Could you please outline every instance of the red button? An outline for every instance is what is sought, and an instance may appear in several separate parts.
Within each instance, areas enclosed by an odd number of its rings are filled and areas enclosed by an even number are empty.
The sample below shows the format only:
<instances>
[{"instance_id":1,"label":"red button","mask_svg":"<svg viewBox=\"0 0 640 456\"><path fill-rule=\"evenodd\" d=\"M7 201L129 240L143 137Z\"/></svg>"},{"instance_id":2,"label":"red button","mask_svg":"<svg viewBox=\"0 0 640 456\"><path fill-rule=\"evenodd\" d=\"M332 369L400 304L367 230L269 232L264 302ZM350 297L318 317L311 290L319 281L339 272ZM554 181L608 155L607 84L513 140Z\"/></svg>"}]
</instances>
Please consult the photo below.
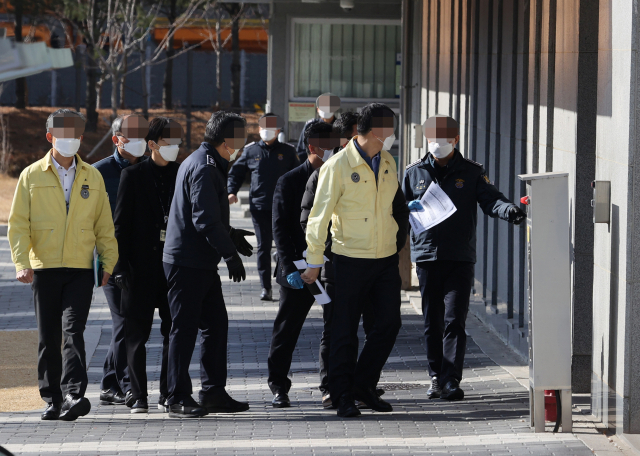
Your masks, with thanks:
<instances>
[{"instance_id":1,"label":"red button","mask_svg":"<svg viewBox=\"0 0 640 456\"><path fill-rule=\"evenodd\" d=\"M521 204L528 205L530 204L530 200L529 196L525 196L520 199Z\"/></svg>"}]
</instances>

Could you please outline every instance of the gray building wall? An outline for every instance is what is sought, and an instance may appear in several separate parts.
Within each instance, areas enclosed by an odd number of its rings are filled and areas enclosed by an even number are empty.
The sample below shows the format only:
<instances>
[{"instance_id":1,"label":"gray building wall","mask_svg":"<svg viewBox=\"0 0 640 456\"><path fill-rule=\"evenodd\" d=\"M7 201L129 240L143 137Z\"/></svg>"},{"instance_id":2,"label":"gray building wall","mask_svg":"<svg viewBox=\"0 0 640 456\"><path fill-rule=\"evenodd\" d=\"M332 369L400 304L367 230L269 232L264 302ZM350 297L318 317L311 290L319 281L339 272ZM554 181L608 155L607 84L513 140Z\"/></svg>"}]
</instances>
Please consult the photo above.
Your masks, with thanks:
<instances>
[{"instance_id":1,"label":"gray building wall","mask_svg":"<svg viewBox=\"0 0 640 456\"><path fill-rule=\"evenodd\" d=\"M216 57L214 52L193 51L193 80L192 84L193 106L197 108L209 108L216 102L217 94L215 83ZM262 54L247 54L243 60L246 65L244 71L244 108L250 108L256 103L263 107L266 100L267 55ZM57 106L75 106L76 84L80 83L80 106L84 106L86 94L86 79L84 70L77 73L74 67L57 70ZM27 78L30 106L51 106L52 72L44 72ZM173 91L174 103L177 108L186 104L187 67L187 54L182 54L174 59L173 80ZM142 108L142 73L138 71L126 76L125 102L128 108ZM151 76L150 99L151 107L160 107L162 103L162 87L166 63L151 66ZM222 103L230 103L231 53L223 52L221 60ZM0 104L7 105L15 103L15 81L8 81L0 98ZM101 97L101 107L108 108L111 104L111 84L108 79L103 86ZM140 59L135 54L129 63L129 68L133 68Z\"/></svg>"},{"instance_id":2,"label":"gray building wall","mask_svg":"<svg viewBox=\"0 0 640 456\"><path fill-rule=\"evenodd\" d=\"M342 10L338 0L330 0L319 3L303 3L298 0L284 1L275 0L272 4L269 25L268 62L267 91L267 105L269 110L288 119L289 88L291 83L289 70L292 64L291 53L291 18L314 18L365 19L401 19L401 0L387 0L355 1L355 7L349 11ZM304 123L296 124L287 133L289 138L297 140L300 131ZM354 109L367 103L366 102L350 103L342 100L342 109ZM393 108L399 108L399 100L389 104Z\"/></svg>"},{"instance_id":3,"label":"gray building wall","mask_svg":"<svg viewBox=\"0 0 640 456\"><path fill-rule=\"evenodd\" d=\"M638 151L638 124L640 76L638 54L639 27L637 9L627 0L408 0L406 4L421 15L420 38L421 57L415 56L416 36L405 52L414 56L413 63L422 69L419 75L412 71L414 88L409 88L409 99L420 100L420 116L412 105L409 121L413 127L437 112L452 115L461 123L461 150L465 156L484 164L491 179L512 200L517 202L525 190L516 176L521 173L553 171L569 173L572 273L572 332L573 336L572 383L575 392L592 392L592 411L610 428L620 432L640 433L640 390L636 386L640 377L640 302L640 259L636 251L640 246L640 166L634 166ZM475 288L477 298L471 309L526 358L527 354L526 263L524 229L479 214ZM611 223L593 225L590 182L595 179L612 181ZM408 163L422 157L426 150L416 148L413 134L405 151Z\"/></svg>"}]
</instances>

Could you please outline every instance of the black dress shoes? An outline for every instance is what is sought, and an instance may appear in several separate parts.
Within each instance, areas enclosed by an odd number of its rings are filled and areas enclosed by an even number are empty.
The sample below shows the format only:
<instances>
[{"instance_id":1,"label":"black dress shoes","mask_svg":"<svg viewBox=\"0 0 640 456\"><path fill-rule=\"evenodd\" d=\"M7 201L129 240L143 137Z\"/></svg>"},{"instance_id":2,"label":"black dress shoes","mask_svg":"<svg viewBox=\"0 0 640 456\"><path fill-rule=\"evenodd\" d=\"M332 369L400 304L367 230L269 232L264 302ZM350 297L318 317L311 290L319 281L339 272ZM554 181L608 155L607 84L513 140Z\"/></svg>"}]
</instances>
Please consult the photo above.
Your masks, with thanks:
<instances>
[{"instance_id":1,"label":"black dress shoes","mask_svg":"<svg viewBox=\"0 0 640 456\"><path fill-rule=\"evenodd\" d=\"M201 397L200 405L209 413L236 413L245 411L249 409L249 403L241 402L235 400L229 396L225 389L220 389L222 390Z\"/></svg>"},{"instance_id":2,"label":"black dress shoes","mask_svg":"<svg viewBox=\"0 0 640 456\"><path fill-rule=\"evenodd\" d=\"M442 389L440 397L441 399L451 401L456 401L464 399L464 391L459 387L459 383L455 378L450 380L446 381Z\"/></svg>"},{"instance_id":3,"label":"black dress shoes","mask_svg":"<svg viewBox=\"0 0 640 456\"><path fill-rule=\"evenodd\" d=\"M158 410L159 410L166 413L169 412L169 407L166 403L167 400L165 396L161 394L158 401Z\"/></svg>"},{"instance_id":4,"label":"black dress shoes","mask_svg":"<svg viewBox=\"0 0 640 456\"><path fill-rule=\"evenodd\" d=\"M174 418L199 418L207 415L207 410L199 405L194 399L190 397L177 403L169 406L169 417Z\"/></svg>"},{"instance_id":5,"label":"black dress shoes","mask_svg":"<svg viewBox=\"0 0 640 456\"><path fill-rule=\"evenodd\" d=\"M91 409L91 405L88 399L75 394L67 394L61 408L60 420L69 421L75 421L78 417L87 415Z\"/></svg>"},{"instance_id":6,"label":"black dress shoes","mask_svg":"<svg viewBox=\"0 0 640 456\"><path fill-rule=\"evenodd\" d=\"M47 407L41 416L41 420L58 420L60 416L61 410L61 404L59 403L52 403L47 406Z\"/></svg>"},{"instance_id":7,"label":"black dress shoes","mask_svg":"<svg viewBox=\"0 0 640 456\"><path fill-rule=\"evenodd\" d=\"M360 410L356 407L354 399L352 395L348 393L344 393L338 400L337 411L337 415L340 417L356 417L361 415Z\"/></svg>"},{"instance_id":8,"label":"black dress shoes","mask_svg":"<svg viewBox=\"0 0 640 456\"><path fill-rule=\"evenodd\" d=\"M275 408L286 408L291 406L290 400L287 394L285 393L278 393L274 395L272 402L272 406Z\"/></svg>"},{"instance_id":9,"label":"black dress shoes","mask_svg":"<svg viewBox=\"0 0 640 456\"><path fill-rule=\"evenodd\" d=\"M272 301L272 290L270 289L264 289L263 287L260 298L263 301Z\"/></svg>"},{"instance_id":10,"label":"black dress shoes","mask_svg":"<svg viewBox=\"0 0 640 456\"><path fill-rule=\"evenodd\" d=\"M438 376L434 376L431 381L431 385L427 392L427 396L429 399L440 398L441 396L442 390L438 380Z\"/></svg>"},{"instance_id":11,"label":"black dress shoes","mask_svg":"<svg viewBox=\"0 0 640 456\"><path fill-rule=\"evenodd\" d=\"M324 409L335 409L336 405L334 404L330 395L330 393L324 393L322 399L322 405Z\"/></svg>"},{"instance_id":12,"label":"black dress shoes","mask_svg":"<svg viewBox=\"0 0 640 456\"><path fill-rule=\"evenodd\" d=\"M148 413L149 408L148 407L148 403L146 398L144 399L137 399L131 408L131 412L132 414L143 413Z\"/></svg>"},{"instance_id":13,"label":"black dress shoes","mask_svg":"<svg viewBox=\"0 0 640 456\"><path fill-rule=\"evenodd\" d=\"M112 389L107 390L102 390L100 394L100 405L124 405L125 401L125 396L120 391L116 391Z\"/></svg>"},{"instance_id":14,"label":"black dress shoes","mask_svg":"<svg viewBox=\"0 0 640 456\"><path fill-rule=\"evenodd\" d=\"M136 400L133 398L132 391L130 390L126 392L125 400L124 403L127 407L132 408Z\"/></svg>"},{"instance_id":15,"label":"black dress shoes","mask_svg":"<svg viewBox=\"0 0 640 456\"><path fill-rule=\"evenodd\" d=\"M393 409L391 405L387 402L381 399L378 395L375 389L371 388L362 388L354 387L354 397L359 401L365 404L367 407L379 412L391 412Z\"/></svg>"}]
</instances>

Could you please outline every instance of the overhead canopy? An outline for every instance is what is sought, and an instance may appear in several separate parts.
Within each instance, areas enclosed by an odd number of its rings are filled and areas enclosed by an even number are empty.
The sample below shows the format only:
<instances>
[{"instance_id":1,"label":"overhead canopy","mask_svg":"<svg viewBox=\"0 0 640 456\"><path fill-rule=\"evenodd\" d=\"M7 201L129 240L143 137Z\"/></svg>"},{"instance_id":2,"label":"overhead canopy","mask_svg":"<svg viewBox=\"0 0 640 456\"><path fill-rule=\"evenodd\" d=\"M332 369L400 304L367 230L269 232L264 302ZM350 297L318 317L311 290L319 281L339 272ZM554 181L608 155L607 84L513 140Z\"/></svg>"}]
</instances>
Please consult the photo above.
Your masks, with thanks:
<instances>
[{"instance_id":1,"label":"overhead canopy","mask_svg":"<svg viewBox=\"0 0 640 456\"><path fill-rule=\"evenodd\" d=\"M27 76L54 69L58 69L73 66L73 59L70 49L53 49L46 46L44 42L30 43L16 43L11 40L4 38L0 38L0 82Z\"/></svg>"}]
</instances>

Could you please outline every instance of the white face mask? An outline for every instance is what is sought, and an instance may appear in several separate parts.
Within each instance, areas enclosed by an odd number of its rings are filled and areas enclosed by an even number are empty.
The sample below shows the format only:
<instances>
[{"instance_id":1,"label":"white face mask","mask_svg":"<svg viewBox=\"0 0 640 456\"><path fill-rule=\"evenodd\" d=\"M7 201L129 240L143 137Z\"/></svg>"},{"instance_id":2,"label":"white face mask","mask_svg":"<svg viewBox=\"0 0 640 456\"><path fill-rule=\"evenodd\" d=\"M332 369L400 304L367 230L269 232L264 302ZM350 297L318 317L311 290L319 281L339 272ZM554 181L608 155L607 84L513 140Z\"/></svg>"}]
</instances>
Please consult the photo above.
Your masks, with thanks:
<instances>
[{"instance_id":1,"label":"white face mask","mask_svg":"<svg viewBox=\"0 0 640 456\"><path fill-rule=\"evenodd\" d=\"M276 131L278 130L270 129L260 129L259 134L262 140L266 142L266 141L270 141L274 139L276 136Z\"/></svg>"},{"instance_id":2,"label":"white face mask","mask_svg":"<svg viewBox=\"0 0 640 456\"><path fill-rule=\"evenodd\" d=\"M325 111L318 109L318 113L321 118L325 119L329 119L333 117L334 113L335 112Z\"/></svg>"},{"instance_id":3,"label":"white face mask","mask_svg":"<svg viewBox=\"0 0 640 456\"><path fill-rule=\"evenodd\" d=\"M233 149L227 147L225 142L225 146L226 146L228 150L232 150L234 152L230 154L229 162L230 161L234 161L236 158L240 150L241 149Z\"/></svg>"},{"instance_id":4,"label":"white face mask","mask_svg":"<svg viewBox=\"0 0 640 456\"><path fill-rule=\"evenodd\" d=\"M160 146L158 151L162 158L167 161L172 162L176 160L179 152L179 145L170 145L168 146Z\"/></svg>"},{"instance_id":5,"label":"white face mask","mask_svg":"<svg viewBox=\"0 0 640 456\"><path fill-rule=\"evenodd\" d=\"M77 152L80 146L80 140L78 139L56 138L54 147L57 152L64 157L73 157Z\"/></svg>"},{"instance_id":6,"label":"white face mask","mask_svg":"<svg viewBox=\"0 0 640 456\"><path fill-rule=\"evenodd\" d=\"M445 158L450 155L453 150L454 146L450 143L448 139L435 139L434 141L430 141L428 145L429 152L436 158L440 159Z\"/></svg>"},{"instance_id":7,"label":"white face mask","mask_svg":"<svg viewBox=\"0 0 640 456\"><path fill-rule=\"evenodd\" d=\"M392 135L388 137L383 141L376 137L381 143L382 141L382 150L389 151L390 149L393 145L396 139L395 134L392 134Z\"/></svg>"},{"instance_id":8,"label":"white face mask","mask_svg":"<svg viewBox=\"0 0 640 456\"><path fill-rule=\"evenodd\" d=\"M133 139L129 139L129 143L123 144L123 149L130 154L135 157L141 157L144 153L146 149L146 143L144 139L138 138Z\"/></svg>"},{"instance_id":9,"label":"white face mask","mask_svg":"<svg viewBox=\"0 0 640 456\"><path fill-rule=\"evenodd\" d=\"M324 153L322 157L322 161L325 162L332 156L333 156L333 149L326 150L322 149Z\"/></svg>"}]
</instances>

